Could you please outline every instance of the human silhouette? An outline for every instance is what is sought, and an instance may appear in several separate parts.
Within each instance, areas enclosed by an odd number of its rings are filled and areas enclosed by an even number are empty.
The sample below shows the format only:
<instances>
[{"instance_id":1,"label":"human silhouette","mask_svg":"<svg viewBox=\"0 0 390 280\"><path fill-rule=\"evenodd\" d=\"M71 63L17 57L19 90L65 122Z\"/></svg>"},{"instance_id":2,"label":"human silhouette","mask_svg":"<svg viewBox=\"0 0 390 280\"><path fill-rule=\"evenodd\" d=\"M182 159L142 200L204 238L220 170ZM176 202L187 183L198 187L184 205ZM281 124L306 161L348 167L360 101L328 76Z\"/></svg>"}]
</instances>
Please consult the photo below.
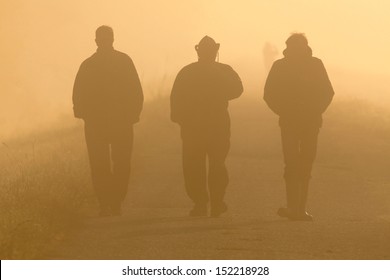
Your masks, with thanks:
<instances>
[{"instance_id":1,"label":"human silhouette","mask_svg":"<svg viewBox=\"0 0 390 280\"><path fill-rule=\"evenodd\" d=\"M306 212L306 205L308 194L308 190L312 167L316 155L319 130L322 125L322 115L330 104L334 94L332 86L324 66L321 60L312 56L312 51L304 34L294 33L286 41L287 48L283 52L284 58L275 61L270 71L265 84L264 99L272 111L278 115L280 124L285 167L284 176L286 186L287 208L278 209L278 215L293 220L313 220L312 216Z\"/></svg>"},{"instance_id":2,"label":"human silhouette","mask_svg":"<svg viewBox=\"0 0 390 280\"><path fill-rule=\"evenodd\" d=\"M100 26L96 31L96 37L97 51L83 62L80 67L75 80L73 92L74 117L83 119L85 124L85 135L89 158L93 186L97 195L100 206L100 216L121 215L121 205L126 195L129 181L133 140L133 124L139 121L139 117L143 104L143 94L138 74L130 57L126 54L113 49L114 35L112 28L108 26Z\"/></svg>"},{"instance_id":3,"label":"human silhouette","mask_svg":"<svg viewBox=\"0 0 390 280\"><path fill-rule=\"evenodd\" d=\"M186 190L190 198L194 203L194 207L190 212L190 216L206 216L208 212L209 201L211 207L210 216L217 217L228 210L224 199L225 191L229 180L225 162L230 146L230 119L228 111L228 101L240 96L243 91L242 83L237 73L228 65L216 62L216 58L220 47L212 38L206 36L195 46L198 56L198 61L186 66L178 73L172 89L171 98L171 119L180 125L181 130L183 161L183 171ZM208 172L206 167L208 158Z\"/></svg>"}]
</instances>

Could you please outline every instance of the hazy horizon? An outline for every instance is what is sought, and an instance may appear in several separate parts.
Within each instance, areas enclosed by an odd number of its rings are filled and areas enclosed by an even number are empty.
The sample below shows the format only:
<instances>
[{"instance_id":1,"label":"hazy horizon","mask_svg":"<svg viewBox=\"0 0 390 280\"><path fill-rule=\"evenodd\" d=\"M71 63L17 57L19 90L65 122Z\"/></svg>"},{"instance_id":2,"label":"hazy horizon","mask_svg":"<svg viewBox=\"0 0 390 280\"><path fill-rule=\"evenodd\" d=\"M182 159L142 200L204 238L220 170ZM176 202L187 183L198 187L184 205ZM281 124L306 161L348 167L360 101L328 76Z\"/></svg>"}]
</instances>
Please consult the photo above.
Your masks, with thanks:
<instances>
[{"instance_id":1,"label":"hazy horizon","mask_svg":"<svg viewBox=\"0 0 390 280\"><path fill-rule=\"evenodd\" d=\"M385 28L390 26L390 3L382 0L360 1L266 0L152 0L73 0L63 1L41 0L0 0L0 27L2 62L0 70L0 236L0 259L109 260L390 260L390 82L389 62L390 39ZM95 31L100 25L110 25L114 31L114 48L129 55L133 60L140 78L145 99L139 122L132 128L132 121L137 121L142 98L140 88L131 66L117 56L101 56L86 67L77 82L75 114L87 120L73 118L72 96L74 81L81 63L96 52ZM263 88L270 67L276 59L282 58L286 39L294 32L305 33L314 56L322 59L332 84L331 88L319 64L302 64L295 68L282 62L267 86L267 105L263 99ZM223 66L190 68L182 75L174 90L172 115L169 98L175 77L182 67L198 60L194 47L206 34L220 43L219 61L232 66L242 79L244 93L235 73ZM248 266L219 268L231 275L255 275L252 261ZM112 37L103 30L97 42L110 47ZM358 272L362 275L374 275L372 265ZM67 267L46 274L51 276L72 268ZM229 103L229 118L225 111L227 99ZM319 115L330 104L321 121ZM326 275L336 275L332 267ZM270 108L283 115L281 120ZM279 273L273 266L272 277ZM374 264L378 275L383 271Z\"/></svg>"},{"instance_id":2,"label":"hazy horizon","mask_svg":"<svg viewBox=\"0 0 390 280\"><path fill-rule=\"evenodd\" d=\"M170 0L162 2L152 1L81 1L53 2L48 0L0 2L1 27L0 32L3 42L1 48L4 57L0 80L1 104L0 127L6 136L11 128L17 133L19 123L41 124L62 114L71 114L71 96L74 78L81 62L95 52L94 32L97 27L104 24L112 26L115 33L115 48L128 54L132 57L141 79L146 99L151 99L161 94L168 94L175 76L182 67L196 60L194 45L206 34L221 43L220 62L230 64L241 76L245 90L244 94L261 97L263 84L267 71L264 65L263 48L267 42L275 47L278 53L274 59L281 58L285 40L291 32L302 32L306 34L314 55L323 60L336 92L336 99L353 96L380 104L389 104L389 98L386 94L390 88L386 82L390 77L386 63L390 57L388 53L390 42L389 36L382 35L385 27L390 25L390 19L387 15L389 4L383 1L358 2L352 1L329 1L318 3L307 0L294 1L294 5L281 1L270 2L253 0L238 4L232 1L188 1Z\"/></svg>"}]
</instances>

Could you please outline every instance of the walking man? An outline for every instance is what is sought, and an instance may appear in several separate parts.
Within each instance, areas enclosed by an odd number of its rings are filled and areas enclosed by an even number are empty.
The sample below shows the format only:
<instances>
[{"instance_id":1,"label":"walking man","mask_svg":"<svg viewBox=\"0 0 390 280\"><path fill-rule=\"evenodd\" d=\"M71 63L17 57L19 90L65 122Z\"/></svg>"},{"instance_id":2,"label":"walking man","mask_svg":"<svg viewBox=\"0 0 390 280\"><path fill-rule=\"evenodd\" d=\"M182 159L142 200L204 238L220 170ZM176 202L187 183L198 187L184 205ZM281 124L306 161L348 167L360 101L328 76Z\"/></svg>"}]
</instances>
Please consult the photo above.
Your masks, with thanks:
<instances>
[{"instance_id":1,"label":"walking man","mask_svg":"<svg viewBox=\"0 0 390 280\"><path fill-rule=\"evenodd\" d=\"M96 31L96 37L97 51L82 63L76 77L73 90L74 117L83 119L85 124L85 134L91 170L92 181L100 206L100 216L121 215L121 205L126 195L129 181L131 157L133 141L133 124L139 121L139 117L143 104L143 93L137 72L131 58L124 53L118 51L113 48L114 36L112 28L107 26L100 26Z\"/></svg>"},{"instance_id":2,"label":"walking man","mask_svg":"<svg viewBox=\"0 0 390 280\"><path fill-rule=\"evenodd\" d=\"M229 100L239 97L243 91L242 83L237 73L229 66L216 61L220 45L211 38L206 36L195 46L198 56L198 61L184 67L178 74L174 83L171 95L171 121L178 123L181 127L183 166L184 180L187 193L194 204L189 216L206 216L208 212L208 203L210 200L211 216L218 217L228 209L224 201L225 191L229 180L225 162L230 146L230 119L228 111L228 104ZM208 158L208 172L206 167Z\"/></svg>"},{"instance_id":3,"label":"walking man","mask_svg":"<svg viewBox=\"0 0 390 280\"><path fill-rule=\"evenodd\" d=\"M319 130L322 125L322 115L330 104L334 94L332 86L324 66L321 60L312 56L312 51L304 34L294 33L286 41L287 48L283 52L284 58L275 61L269 73L265 86L264 99L272 111L278 115L280 125L285 167L284 176L286 186L287 208L278 209L278 215L293 220L312 220L312 216L306 212L306 205L312 166L316 155Z\"/></svg>"}]
</instances>

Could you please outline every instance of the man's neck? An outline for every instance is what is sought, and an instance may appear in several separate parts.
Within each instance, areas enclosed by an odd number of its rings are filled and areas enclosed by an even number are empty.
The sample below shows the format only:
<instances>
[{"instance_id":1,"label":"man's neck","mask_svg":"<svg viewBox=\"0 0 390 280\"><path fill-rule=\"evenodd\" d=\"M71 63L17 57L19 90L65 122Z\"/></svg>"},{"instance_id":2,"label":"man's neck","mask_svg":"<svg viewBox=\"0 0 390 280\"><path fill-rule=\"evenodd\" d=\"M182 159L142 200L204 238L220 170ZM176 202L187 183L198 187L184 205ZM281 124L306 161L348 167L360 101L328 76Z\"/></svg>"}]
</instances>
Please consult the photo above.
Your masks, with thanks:
<instances>
[{"instance_id":1,"label":"man's neck","mask_svg":"<svg viewBox=\"0 0 390 280\"><path fill-rule=\"evenodd\" d=\"M200 63L209 64L215 63L215 58L214 60L210 59L204 59L198 58L198 62Z\"/></svg>"},{"instance_id":2,"label":"man's neck","mask_svg":"<svg viewBox=\"0 0 390 280\"><path fill-rule=\"evenodd\" d=\"M101 53L105 53L110 52L114 50L113 46L98 46L97 51L97 52Z\"/></svg>"}]
</instances>

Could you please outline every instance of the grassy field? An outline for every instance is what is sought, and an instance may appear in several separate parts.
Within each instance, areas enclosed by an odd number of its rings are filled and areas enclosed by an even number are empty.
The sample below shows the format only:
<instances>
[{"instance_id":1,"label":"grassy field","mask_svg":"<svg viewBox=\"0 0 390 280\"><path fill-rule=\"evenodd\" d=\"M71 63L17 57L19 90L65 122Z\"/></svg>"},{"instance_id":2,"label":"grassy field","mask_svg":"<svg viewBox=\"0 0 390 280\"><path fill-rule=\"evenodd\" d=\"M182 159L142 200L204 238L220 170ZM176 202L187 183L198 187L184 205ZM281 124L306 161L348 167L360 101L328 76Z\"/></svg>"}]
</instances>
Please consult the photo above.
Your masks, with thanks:
<instances>
[{"instance_id":1,"label":"grassy field","mask_svg":"<svg viewBox=\"0 0 390 280\"><path fill-rule=\"evenodd\" d=\"M89 255L76 250L72 254L71 238L68 237L84 227L89 218L96 216L81 122L69 118L66 122L75 123L63 129L58 129L25 137L11 139L3 143L0 149L0 247L0 259L67 258L106 258L106 254L90 250ZM315 215L322 216L325 222L315 229L310 229L310 234L320 234L322 227L336 231L344 228L330 222L333 218L340 223L362 219L367 223L381 219L387 226L390 221L390 174L388 170L390 163L390 115L388 111L361 100L335 100L324 117L324 126L321 130L318 155L313 174L313 183L316 187L309 204ZM266 108L262 100L244 97L231 103L230 109L232 122L232 145L228 163L231 179L227 200L232 209L237 212L238 229L220 224L221 228L241 235L237 247L243 247L252 238L247 231L238 232L240 228L245 228L245 218L273 220L274 210L284 203L282 173L282 163L279 130L276 117ZM179 128L169 120L169 99L161 97L145 104L141 122L136 125L132 175L129 195L125 207L132 213L131 224L148 224L153 217L153 209L162 215L168 215L177 208L184 215L191 205L184 193L181 170ZM376 253L374 245L372 251L362 251L356 258L390 258L390 254ZM281 258L294 258L302 255L269 253L264 255L241 255L257 258ZM173 248L171 253L165 251L165 255L157 254L155 258L192 258L178 253ZM139 247L138 255L111 254L109 258L149 257ZM155 234L170 235L169 224L162 223ZM188 231L202 231L202 227L213 228L219 225L203 225L192 224ZM310 258L326 258L322 255L311 254L307 251L303 252ZM207 258L207 250L193 258ZM300 228L292 228L293 234L301 235ZM265 245L272 247L276 241L269 239ZM59 249L67 253L63 255L53 252ZM80 236L78 242L87 244L86 240ZM381 226L380 231L385 235L389 234ZM338 249L323 249L332 252ZM183 221L179 217L174 223ZM227 258L217 254L216 258Z\"/></svg>"},{"instance_id":2,"label":"grassy field","mask_svg":"<svg viewBox=\"0 0 390 280\"><path fill-rule=\"evenodd\" d=\"M60 241L69 228L78 224L82 216L81 207L88 197L87 192L89 183L83 143L78 129L62 131L54 131L19 139L15 139L3 142L0 151L0 214L0 259L30 259L41 258L47 248L56 241Z\"/></svg>"}]
</instances>

